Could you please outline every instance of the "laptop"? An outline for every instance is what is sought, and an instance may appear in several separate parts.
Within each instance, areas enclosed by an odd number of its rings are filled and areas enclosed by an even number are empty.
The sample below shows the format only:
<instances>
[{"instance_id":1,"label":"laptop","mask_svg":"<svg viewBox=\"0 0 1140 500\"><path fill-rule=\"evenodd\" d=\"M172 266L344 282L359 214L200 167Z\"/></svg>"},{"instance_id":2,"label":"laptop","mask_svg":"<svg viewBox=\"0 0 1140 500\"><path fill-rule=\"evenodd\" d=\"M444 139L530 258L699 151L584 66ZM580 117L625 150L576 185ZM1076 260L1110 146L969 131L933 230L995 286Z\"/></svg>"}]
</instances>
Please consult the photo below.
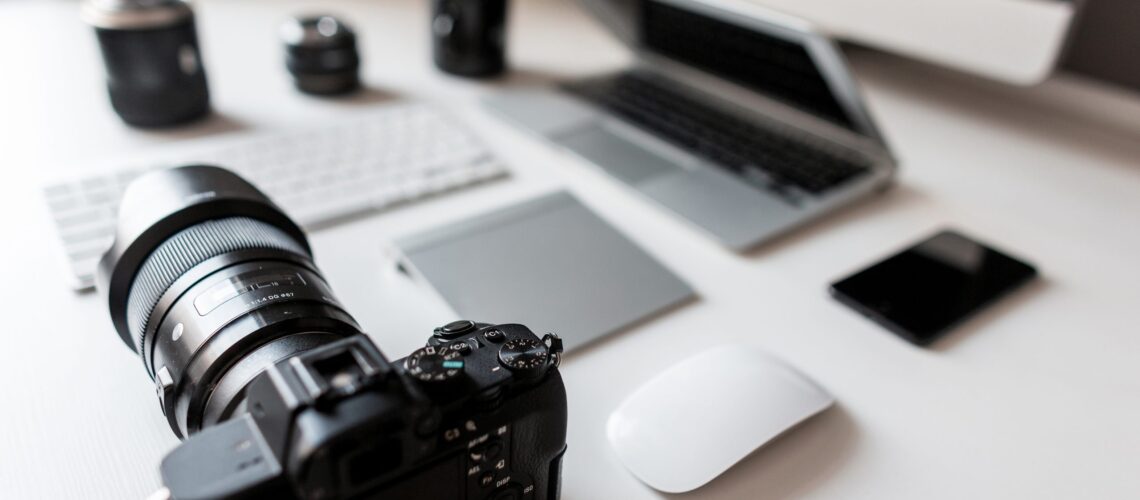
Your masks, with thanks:
<instances>
[{"instance_id":1,"label":"laptop","mask_svg":"<svg viewBox=\"0 0 1140 500\"><path fill-rule=\"evenodd\" d=\"M612 2L582 0L637 53L633 67L552 87L514 89L489 96L483 103L512 122L572 152L697 227L732 250L746 250L888 186L897 168L886 143L874 124L852 76L836 45L803 21L746 2L723 0L644 0Z\"/></svg>"}]
</instances>

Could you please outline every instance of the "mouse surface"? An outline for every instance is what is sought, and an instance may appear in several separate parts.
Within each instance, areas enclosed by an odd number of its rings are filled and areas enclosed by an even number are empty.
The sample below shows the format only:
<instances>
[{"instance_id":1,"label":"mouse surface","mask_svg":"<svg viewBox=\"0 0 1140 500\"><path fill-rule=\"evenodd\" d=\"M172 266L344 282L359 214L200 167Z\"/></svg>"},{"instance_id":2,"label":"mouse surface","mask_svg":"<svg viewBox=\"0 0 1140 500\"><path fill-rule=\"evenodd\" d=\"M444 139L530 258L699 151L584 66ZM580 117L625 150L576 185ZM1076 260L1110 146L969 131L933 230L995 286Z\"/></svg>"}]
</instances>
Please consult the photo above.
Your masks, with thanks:
<instances>
[{"instance_id":1,"label":"mouse surface","mask_svg":"<svg viewBox=\"0 0 1140 500\"><path fill-rule=\"evenodd\" d=\"M835 399L814 382L786 363L763 351L750 346L729 345L710 349L680 362L647 382L623 401L610 417L607 424L608 438L621 461L641 481L658 490L670 493L687 492L708 483L755 450L797 424L831 406Z\"/></svg>"}]
</instances>

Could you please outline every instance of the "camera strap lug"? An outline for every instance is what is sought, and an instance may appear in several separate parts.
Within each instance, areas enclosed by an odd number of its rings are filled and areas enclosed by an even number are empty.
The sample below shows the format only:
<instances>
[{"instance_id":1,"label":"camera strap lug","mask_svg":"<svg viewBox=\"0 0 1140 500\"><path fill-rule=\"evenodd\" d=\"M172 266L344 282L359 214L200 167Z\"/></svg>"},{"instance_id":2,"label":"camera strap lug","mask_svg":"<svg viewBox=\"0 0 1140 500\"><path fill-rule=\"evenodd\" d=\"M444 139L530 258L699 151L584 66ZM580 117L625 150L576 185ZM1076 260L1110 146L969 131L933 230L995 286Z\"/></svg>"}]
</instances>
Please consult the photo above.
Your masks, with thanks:
<instances>
[{"instance_id":1,"label":"camera strap lug","mask_svg":"<svg viewBox=\"0 0 1140 500\"><path fill-rule=\"evenodd\" d=\"M556 333L548 333L542 338L543 342L547 347L550 357L550 362L552 367L557 368L560 366L561 359L561 355L564 349L562 339Z\"/></svg>"}]
</instances>

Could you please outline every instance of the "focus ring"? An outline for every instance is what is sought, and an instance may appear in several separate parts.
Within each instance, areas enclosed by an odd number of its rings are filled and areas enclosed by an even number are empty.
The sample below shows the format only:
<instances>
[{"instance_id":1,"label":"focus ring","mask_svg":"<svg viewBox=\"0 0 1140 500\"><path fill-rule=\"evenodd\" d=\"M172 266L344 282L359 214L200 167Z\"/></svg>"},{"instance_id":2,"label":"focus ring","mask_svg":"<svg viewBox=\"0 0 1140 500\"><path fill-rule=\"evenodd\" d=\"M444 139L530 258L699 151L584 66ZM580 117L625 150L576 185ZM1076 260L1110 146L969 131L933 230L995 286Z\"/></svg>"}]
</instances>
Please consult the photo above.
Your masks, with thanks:
<instances>
[{"instance_id":1,"label":"focus ring","mask_svg":"<svg viewBox=\"0 0 1140 500\"><path fill-rule=\"evenodd\" d=\"M143 336L154 308L165 292L184 274L200 263L216 256L240 250L265 249L288 251L311 259L303 244L276 227L254 219L242 217L232 217L206 221L187 228L173 235L154 250L142 264L130 288L127 307L128 328L135 343L135 352L142 352Z\"/></svg>"}]
</instances>

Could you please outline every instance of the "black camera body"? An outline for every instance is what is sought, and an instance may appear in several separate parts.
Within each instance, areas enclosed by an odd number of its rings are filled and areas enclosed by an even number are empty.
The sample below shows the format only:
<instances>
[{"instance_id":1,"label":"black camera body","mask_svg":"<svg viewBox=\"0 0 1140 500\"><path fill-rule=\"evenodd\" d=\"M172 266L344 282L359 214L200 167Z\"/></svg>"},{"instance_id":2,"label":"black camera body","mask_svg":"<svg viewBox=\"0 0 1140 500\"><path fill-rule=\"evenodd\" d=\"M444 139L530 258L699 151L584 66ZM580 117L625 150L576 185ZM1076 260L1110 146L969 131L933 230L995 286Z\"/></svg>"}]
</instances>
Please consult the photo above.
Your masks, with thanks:
<instances>
[{"instance_id":1,"label":"black camera body","mask_svg":"<svg viewBox=\"0 0 1140 500\"><path fill-rule=\"evenodd\" d=\"M155 385L159 403L173 432L185 441L163 460L161 471L165 488L156 498L179 500L204 499L497 499L555 500L559 497L560 467L566 444L566 392L558 371L563 343L552 333L540 338L521 324L489 325L460 320L436 329L424 347L393 363L386 359L337 299L315 264L304 232L256 188L230 172L217 167L193 166L153 172L140 177L128 188L121 203L116 239L101 261L96 278L121 339L137 353Z\"/></svg>"},{"instance_id":2,"label":"black camera body","mask_svg":"<svg viewBox=\"0 0 1140 500\"><path fill-rule=\"evenodd\" d=\"M252 381L246 392L246 414L199 432L169 454L161 466L164 482L176 498L284 498L469 499L557 499L561 461L565 449L566 396L557 367L561 349L559 338L548 335L542 340L522 325L480 325L461 320L436 330L428 345L392 365L365 335L356 335L279 362ZM208 476L201 473L202 463L211 463Z\"/></svg>"}]
</instances>

